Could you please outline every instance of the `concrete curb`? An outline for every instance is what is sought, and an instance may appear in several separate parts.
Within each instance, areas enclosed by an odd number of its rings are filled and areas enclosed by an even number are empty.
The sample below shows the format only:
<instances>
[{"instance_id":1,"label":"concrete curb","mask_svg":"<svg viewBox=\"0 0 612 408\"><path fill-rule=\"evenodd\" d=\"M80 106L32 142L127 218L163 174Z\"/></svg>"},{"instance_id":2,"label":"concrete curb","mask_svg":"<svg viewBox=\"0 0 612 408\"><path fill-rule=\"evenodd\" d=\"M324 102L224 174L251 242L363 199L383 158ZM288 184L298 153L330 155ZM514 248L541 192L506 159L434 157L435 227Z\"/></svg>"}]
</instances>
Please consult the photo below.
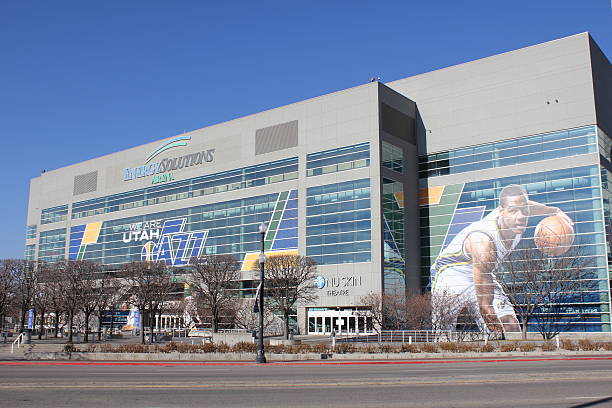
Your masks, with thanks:
<instances>
[{"instance_id":1,"label":"concrete curb","mask_svg":"<svg viewBox=\"0 0 612 408\"><path fill-rule=\"evenodd\" d=\"M599 356L612 354L607 352L581 351L555 351L553 352L502 352L480 353L348 353L344 354L336 353L323 354L317 353L291 354L281 354L267 353L268 361L296 361L319 360L406 360L449 359L480 359L521 357L532 358L544 357ZM256 353L180 353L176 352L166 353L96 353L76 352L72 353L60 352L28 352L23 354L26 360L71 360L134 361L253 361Z\"/></svg>"}]
</instances>

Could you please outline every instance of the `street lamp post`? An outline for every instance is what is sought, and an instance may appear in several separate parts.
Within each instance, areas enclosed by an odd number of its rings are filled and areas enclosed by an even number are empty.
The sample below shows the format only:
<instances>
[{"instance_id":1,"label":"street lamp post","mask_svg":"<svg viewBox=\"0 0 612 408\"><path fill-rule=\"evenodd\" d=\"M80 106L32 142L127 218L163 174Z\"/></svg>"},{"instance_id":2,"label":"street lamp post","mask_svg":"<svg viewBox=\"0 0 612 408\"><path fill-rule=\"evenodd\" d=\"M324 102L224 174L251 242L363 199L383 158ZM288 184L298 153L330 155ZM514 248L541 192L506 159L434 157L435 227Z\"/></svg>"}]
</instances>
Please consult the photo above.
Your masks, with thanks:
<instances>
[{"instance_id":1,"label":"street lamp post","mask_svg":"<svg viewBox=\"0 0 612 408\"><path fill-rule=\"evenodd\" d=\"M264 273L265 257L264 253L265 249L264 244L264 240L267 229L267 225L262 222L259 226L259 232L261 235L261 251L259 255L260 275L260 282L259 299L257 300L259 303L259 327L258 342L256 363L266 363L264 348L264 286L265 280Z\"/></svg>"}]
</instances>

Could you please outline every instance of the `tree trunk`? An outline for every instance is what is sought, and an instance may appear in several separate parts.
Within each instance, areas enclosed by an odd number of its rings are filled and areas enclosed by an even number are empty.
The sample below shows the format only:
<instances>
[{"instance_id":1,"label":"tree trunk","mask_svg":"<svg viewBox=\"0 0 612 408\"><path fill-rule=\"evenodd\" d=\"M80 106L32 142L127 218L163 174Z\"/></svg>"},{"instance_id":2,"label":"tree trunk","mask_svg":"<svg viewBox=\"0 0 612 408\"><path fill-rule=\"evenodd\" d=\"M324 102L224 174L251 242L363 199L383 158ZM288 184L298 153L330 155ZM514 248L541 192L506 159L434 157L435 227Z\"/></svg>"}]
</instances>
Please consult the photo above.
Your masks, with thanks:
<instances>
[{"instance_id":1,"label":"tree trunk","mask_svg":"<svg viewBox=\"0 0 612 408\"><path fill-rule=\"evenodd\" d=\"M149 320L150 331L149 344L152 344L153 342L153 337L155 322L155 310L151 309L149 313Z\"/></svg>"},{"instance_id":2,"label":"tree trunk","mask_svg":"<svg viewBox=\"0 0 612 408\"><path fill-rule=\"evenodd\" d=\"M98 341L101 341L102 327L102 311L99 311L98 318L98 334L97 332L98 337Z\"/></svg>"},{"instance_id":3,"label":"tree trunk","mask_svg":"<svg viewBox=\"0 0 612 408\"><path fill-rule=\"evenodd\" d=\"M285 331L285 339L288 340L289 338L289 311L286 310L284 313Z\"/></svg>"},{"instance_id":4,"label":"tree trunk","mask_svg":"<svg viewBox=\"0 0 612 408\"><path fill-rule=\"evenodd\" d=\"M521 323L522 335L522 339L525 340L527 339L527 331L528 327L527 325L528 321L527 319L523 319L523 320Z\"/></svg>"},{"instance_id":5,"label":"tree trunk","mask_svg":"<svg viewBox=\"0 0 612 408\"><path fill-rule=\"evenodd\" d=\"M20 333L23 333L25 328L25 323L27 308L27 304L25 307L22 303L21 312Z\"/></svg>"},{"instance_id":6,"label":"tree trunk","mask_svg":"<svg viewBox=\"0 0 612 408\"><path fill-rule=\"evenodd\" d=\"M69 329L69 334L68 343L72 343L73 341L73 330L72 332L74 314L73 312L69 312L69 326L68 331Z\"/></svg>"},{"instance_id":7,"label":"tree trunk","mask_svg":"<svg viewBox=\"0 0 612 408\"><path fill-rule=\"evenodd\" d=\"M218 311L214 310L216 309L214 308L211 310L212 314L212 323L213 333L218 333Z\"/></svg>"},{"instance_id":8,"label":"tree trunk","mask_svg":"<svg viewBox=\"0 0 612 408\"><path fill-rule=\"evenodd\" d=\"M39 331L38 335L38 339L40 340L42 339L42 335L44 328L44 323L45 309L41 309L40 320Z\"/></svg>"},{"instance_id":9,"label":"tree trunk","mask_svg":"<svg viewBox=\"0 0 612 408\"><path fill-rule=\"evenodd\" d=\"M55 334L55 338L58 338L59 332L59 323L60 313L57 309L55 312L55 320L54 324L55 324L54 328Z\"/></svg>"},{"instance_id":10,"label":"tree trunk","mask_svg":"<svg viewBox=\"0 0 612 408\"><path fill-rule=\"evenodd\" d=\"M90 313L85 311L84 316L85 331L84 336L84 343L88 343L89 331L89 321Z\"/></svg>"},{"instance_id":11,"label":"tree trunk","mask_svg":"<svg viewBox=\"0 0 612 408\"><path fill-rule=\"evenodd\" d=\"M145 336L144 331L145 333L144 326L144 318L145 314L143 312L144 309L140 309L139 307L139 328L138 327L136 328L141 330L141 344L146 344L145 340Z\"/></svg>"}]
</instances>

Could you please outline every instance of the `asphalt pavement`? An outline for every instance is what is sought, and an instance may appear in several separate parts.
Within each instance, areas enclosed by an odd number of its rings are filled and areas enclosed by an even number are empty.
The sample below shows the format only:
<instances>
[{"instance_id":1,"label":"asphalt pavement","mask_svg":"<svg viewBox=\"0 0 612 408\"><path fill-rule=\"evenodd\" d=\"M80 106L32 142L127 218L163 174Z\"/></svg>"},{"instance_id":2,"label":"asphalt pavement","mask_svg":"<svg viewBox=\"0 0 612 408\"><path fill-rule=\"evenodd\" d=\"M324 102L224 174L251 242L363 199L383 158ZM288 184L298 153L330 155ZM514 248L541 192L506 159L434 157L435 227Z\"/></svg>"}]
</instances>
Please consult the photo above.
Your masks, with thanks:
<instances>
[{"instance_id":1,"label":"asphalt pavement","mask_svg":"<svg viewBox=\"0 0 612 408\"><path fill-rule=\"evenodd\" d=\"M0 399L2 406L13 407L248 407L449 407L612 407L612 355L592 358L478 360L351 362L302 362L259 365L253 363L99 362L26 362L12 361L0 362Z\"/></svg>"}]
</instances>

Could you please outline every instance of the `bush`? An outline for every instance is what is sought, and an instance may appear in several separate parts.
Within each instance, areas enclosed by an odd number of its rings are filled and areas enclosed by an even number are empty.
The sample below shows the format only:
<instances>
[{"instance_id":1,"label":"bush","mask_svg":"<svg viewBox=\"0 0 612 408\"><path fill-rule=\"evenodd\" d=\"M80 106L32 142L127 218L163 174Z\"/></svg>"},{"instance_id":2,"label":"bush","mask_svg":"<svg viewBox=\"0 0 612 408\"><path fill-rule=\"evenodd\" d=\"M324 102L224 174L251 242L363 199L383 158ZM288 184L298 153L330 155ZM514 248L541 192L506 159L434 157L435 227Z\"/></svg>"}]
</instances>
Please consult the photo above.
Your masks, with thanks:
<instances>
[{"instance_id":1,"label":"bush","mask_svg":"<svg viewBox=\"0 0 612 408\"><path fill-rule=\"evenodd\" d=\"M77 352L78 350L74 344L70 342L68 343L66 343L63 348L63 351L68 353Z\"/></svg>"},{"instance_id":2,"label":"bush","mask_svg":"<svg viewBox=\"0 0 612 408\"><path fill-rule=\"evenodd\" d=\"M85 352L89 352L91 353L96 352L97 348L98 347L94 344L88 344L84 347L83 351Z\"/></svg>"},{"instance_id":3,"label":"bush","mask_svg":"<svg viewBox=\"0 0 612 408\"><path fill-rule=\"evenodd\" d=\"M556 351L557 348L555 343L549 341L545 341L541 346L541 350L544 351Z\"/></svg>"},{"instance_id":4,"label":"bush","mask_svg":"<svg viewBox=\"0 0 612 408\"><path fill-rule=\"evenodd\" d=\"M371 344L369 344L367 345L361 349L362 352L367 353L374 354L379 352L379 347L378 349L377 345Z\"/></svg>"},{"instance_id":5,"label":"bush","mask_svg":"<svg viewBox=\"0 0 612 408\"><path fill-rule=\"evenodd\" d=\"M594 342L590 340L586 339L580 339L578 342L578 346L580 350L587 351L594 351L599 350L600 346L601 347L600 343Z\"/></svg>"},{"instance_id":6,"label":"bush","mask_svg":"<svg viewBox=\"0 0 612 408\"><path fill-rule=\"evenodd\" d=\"M379 347L379 351L382 353L394 353L398 351L398 347L394 346L390 344L386 344L382 343Z\"/></svg>"},{"instance_id":7,"label":"bush","mask_svg":"<svg viewBox=\"0 0 612 408\"><path fill-rule=\"evenodd\" d=\"M495 347L492 344L488 343L486 344L482 344L477 350L480 352L486 353L495 351Z\"/></svg>"},{"instance_id":8,"label":"bush","mask_svg":"<svg viewBox=\"0 0 612 408\"><path fill-rule=\"evenodd\" d=\"M256 352L257 350L257 344L249 342L238 342L232 346L232 351L235 352Z\"/></svg>"},{"instance_id":9,"label":"bush","mask_svg":"<svg viewBox=\"0 0 612 408\"><path fill-rule=\"evenodd\" d=\"M604 342L600 343L602 349L606 351L612 351L612 342Z\"/></svg>"},{"instance_id":10,"label":"bush","mask_svg":"<svg viewBox=\"0 0 612 408\"><path fill-rule=\"evenodd\" d=\"M403 343L400 347L400 352L417 353L419 352L419 348L414 344Z\"/></svg>"},{"instance_id":11,"label":"bush","mask_svg":"<svg viewBox=\"0 0 612 408\"><path fill-rule=\"evenodd\" d=\"M425 343L421 345L420 344L420 349L422 352L431 353L435 353L439 352L439 349L437 344L431 343Z\"/></svg>"},{"instance_id":12,"label":"bush","mask_svg":"<svg viewBox=\"0 0 612 408\"><path fill-rule=\"evenodd\" d=\"M505 343L500 346L500 351L505 352L511 352L516 350L517 348L517 344L513 342L509 343Z\"/></svg>"},{"instance_id":13,"label":"bush","mask_svg":"<svg viewBox=\"0 0 612 408\"><path fill-rule=\"evenodd\" d=\"M451 352L458 352L458 344L453 342L442 342L444 343L439 343L439 347L442 351Z\"/></svg>"},{"instance_id":14,"label":"bush","mask_svg":"<svg viewBox=\"0 0 612 408\"><path fill-rule=\"evenodd\" d=\"M457 352L462 353L464 353L478 351L479 347L475 345L470 343L458 343L457 346Z\"/></svg>"},{"instance_id":15,"label":"bush","mask_svg":"<svg viewBox=\"0 0 612 408\"><path fill-rule=\"evenodd\" d=\"M565 350L574 351L578 350L578 345L570 340L565 340L565 339L560 341L560 348Z\"/></svg>"},{"instance_id":16,"label":"bush","mask_svg":"<svg viewBox=\"0 0 612 408\"><path fill-rule=\"evenodd\" d=\"M329 351L330 347L326 344L315 344L310 347L310 348L312 352L317 353L329 353Z\"/></svg>"},{"instance_id":17,"label":"bush","mask_svg":"<svg viewBox=\"0 0 612 408\"><path fill-rule=\"evenodd\" d=\"M337 353L352 353L356 351L356 347L352 344L348 343L339 343L341 344L336 344L335 350L333 350Z\"/></svg>"},{"instance_id":18,"label":"bush","mask_svg":"<svg viewBox=\"0 0 612 408\"><path fill-rule=\"evenodd\" d=\"M531 352L535 351L536 347L533 343L521 343L519 346L520 351L523 352Z\"/></svg>"}]
</instances>

